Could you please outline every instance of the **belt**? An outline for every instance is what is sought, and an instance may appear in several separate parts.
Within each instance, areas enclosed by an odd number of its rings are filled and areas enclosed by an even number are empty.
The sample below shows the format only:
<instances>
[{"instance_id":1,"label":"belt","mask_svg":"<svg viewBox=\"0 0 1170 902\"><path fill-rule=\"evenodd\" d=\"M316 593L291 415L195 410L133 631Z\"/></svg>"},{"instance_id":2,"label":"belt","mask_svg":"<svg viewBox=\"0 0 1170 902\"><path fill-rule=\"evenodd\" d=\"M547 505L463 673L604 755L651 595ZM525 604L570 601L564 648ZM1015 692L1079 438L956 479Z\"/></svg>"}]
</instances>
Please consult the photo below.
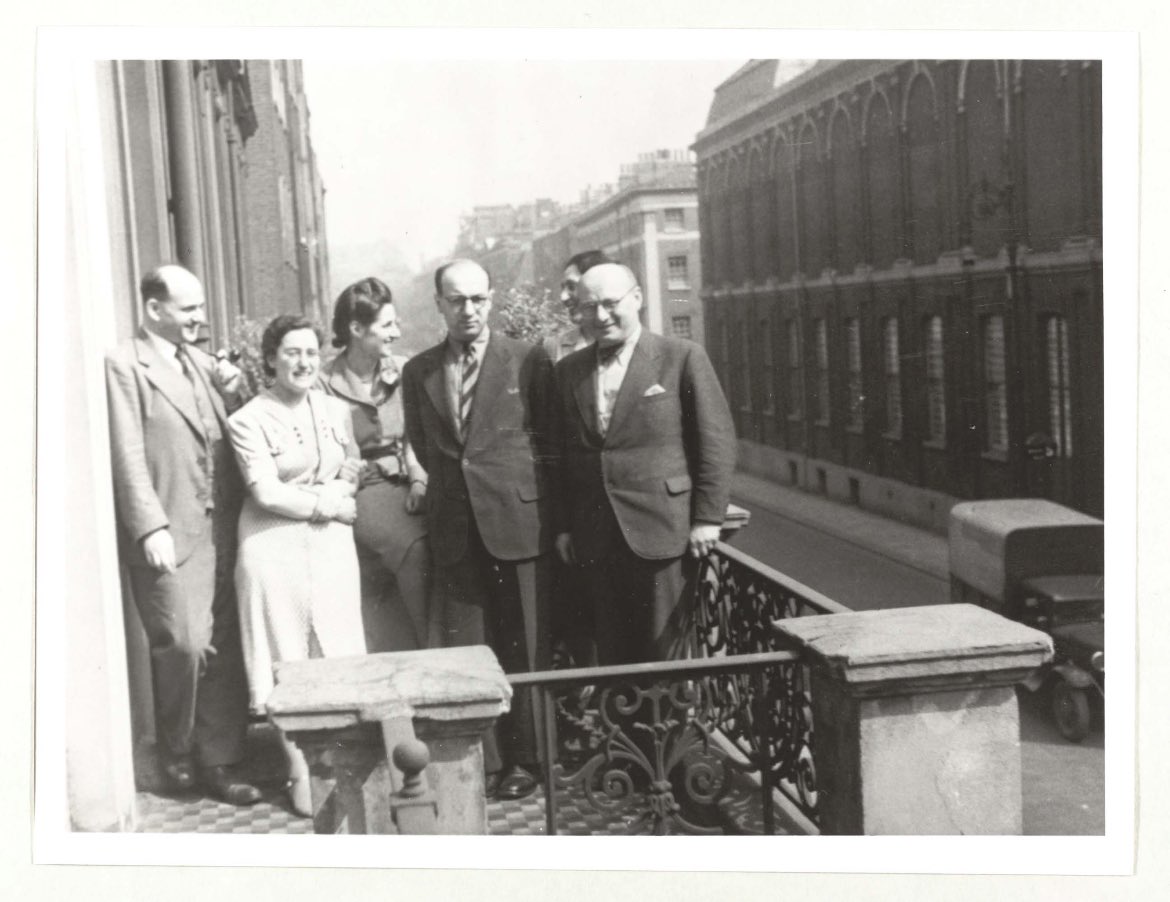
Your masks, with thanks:
<instances>
[{"instance_id":1,"label":"belt","mask_svg":"<svg viewBox=\"0 0 1170 902\"><path fill-rule=\"evenodd\" d=\"M374 448L362 449L360 455L363 460L372 460L388 456L397 456L398 452L398 445L390 445Z\"/></svg>"}]
</instances>

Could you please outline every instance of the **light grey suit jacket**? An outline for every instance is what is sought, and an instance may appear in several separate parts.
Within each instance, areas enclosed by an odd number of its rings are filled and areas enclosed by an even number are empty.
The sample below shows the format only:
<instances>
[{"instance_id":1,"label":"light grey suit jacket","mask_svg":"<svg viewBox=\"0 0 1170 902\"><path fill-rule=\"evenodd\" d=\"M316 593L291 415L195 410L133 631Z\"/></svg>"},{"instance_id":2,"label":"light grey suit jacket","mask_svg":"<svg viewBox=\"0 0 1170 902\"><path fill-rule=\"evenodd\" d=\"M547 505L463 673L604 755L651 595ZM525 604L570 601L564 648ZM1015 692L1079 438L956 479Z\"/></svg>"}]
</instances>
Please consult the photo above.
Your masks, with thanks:
<instances>
[{"instance_id":1,"label":"light grey suit jacket","mask_svg":"<svg viewBox=\"0 0 1170 902\"><path fill-rule=\"evenodd\" d=\"M206 510L209 497L215 504L216 519L229 518L233 525L242 499L240 479L227 437L226 408L211 379L215 361L199 348L188 347L197 377L206 385L224 440L209 447L190 386L182 373L160 355L143 331L122 343L107 355L106 363L115 501L124 541L125 562L132 566L146 566L140 540L155 531L168 527L175 541L176 563L184 562L201 541L210 540ZM213 479L208 479L207 455L213 455Z\"/></svg>"}]
</instances>

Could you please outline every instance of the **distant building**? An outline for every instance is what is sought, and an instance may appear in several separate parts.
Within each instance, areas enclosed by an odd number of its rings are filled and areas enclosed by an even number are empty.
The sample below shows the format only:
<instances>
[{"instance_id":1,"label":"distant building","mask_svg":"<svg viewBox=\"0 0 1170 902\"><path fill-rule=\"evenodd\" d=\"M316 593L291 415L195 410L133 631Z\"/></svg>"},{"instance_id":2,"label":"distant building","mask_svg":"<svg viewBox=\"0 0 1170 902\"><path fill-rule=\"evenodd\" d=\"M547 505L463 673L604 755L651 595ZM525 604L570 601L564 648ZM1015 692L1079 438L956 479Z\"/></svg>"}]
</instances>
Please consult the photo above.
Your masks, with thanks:
<instances>
[{"instance_id":1,"label":"distant building","mask_svg":"<svg viewBox=\"0 0 1170 902\"><path fill-rule=\"evenodd\" d=\"M736 414L742 465L752 471L939 528L955 498L1041 495L1100 516L1103 506L1101 66L1095 61L758 61L750 62L715 90L707 125L696 138L707 341Z\"/></svg>"},{"instance_id":2,"label":"distant building","mask_svg":"<svg viewBox=\"0 0 1170 902\"><path fill-rule=\"evenodd\" d=\"M244 199L249 213L244 223L244 237L253 259L249 271L249 298L252 315L263 320L296 304L301 312L327 323L331 306L324 218L324 190L310 139L310 120L299 60L260 60L247 62L247 73L255 100L257 131L245 148Z\"/></svg>"},{"instance_id":3,"label":"distant building","mask_svg":"<svg viewBox=\"0 0 1170 902\"><path fill-rule=\"evenodd\" d=\"M632 268L644 291L643 322L651 331L691 338L702 343L704 335L702 308L698 294L702 282L695 168L688 151L659 150L641 154L636 162L623 165L616 188L588 189L582 199L589 202L566 225L535 240L533 252L536 284L551 288L559 285L564 263L573 253L597 248Z\"/></svg>"}]
</instances>

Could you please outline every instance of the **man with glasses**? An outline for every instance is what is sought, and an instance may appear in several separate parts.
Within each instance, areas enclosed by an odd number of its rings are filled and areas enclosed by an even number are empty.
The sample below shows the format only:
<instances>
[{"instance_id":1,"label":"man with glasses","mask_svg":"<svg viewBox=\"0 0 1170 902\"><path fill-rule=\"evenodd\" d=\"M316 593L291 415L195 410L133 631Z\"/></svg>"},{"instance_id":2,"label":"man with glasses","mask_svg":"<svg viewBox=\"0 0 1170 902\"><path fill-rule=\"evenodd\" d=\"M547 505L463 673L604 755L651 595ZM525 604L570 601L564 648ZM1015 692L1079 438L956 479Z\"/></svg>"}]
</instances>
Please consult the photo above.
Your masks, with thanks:
<instances>
[{"instance_id":1,"label":"man with glasses","mask_svg":"<svg viewBox=\"0 0 1170 902\"><path fill-rule=\"evenodd\" d=\"M551 362L541 348L493 332L488 325L492 294L489 274L475 261L459 259L440 267L435 274L436 304L448 327L444 341L406 362L402 377L406 434L428 476L425 507L434 569L432 602L443 646L485 644L492 648L507 674L544 668L548 665L547 609L551 583L553 442L551 432L554 409ZM534 791L537 750L530 694L517 693L510 713L500 719L495 736L485 741L485 767L489 777L489 792L502 799L522 798Z\"/></svg>"},{"instance_id":2,"label":"man with glasses","mask_svg":"<svg viewBox=\"0 0 1170 902\"><path fill-rule=\"evenodd\" d=\"M562 441L561 502L556 543L560 558L584 567L593 603L599 664L610 665L669 659L680 655L690 641L690 616L697 563L717 542L728 502L736 454L734 428L728 406L706 352L697 343L647 332L641 324L642 293L632 272L623 265L606 263L591 268L582 276L576 295L585 322L597 336L597 344L577 351L557 363L558 406Z\"/></svg>"}]
</instances>

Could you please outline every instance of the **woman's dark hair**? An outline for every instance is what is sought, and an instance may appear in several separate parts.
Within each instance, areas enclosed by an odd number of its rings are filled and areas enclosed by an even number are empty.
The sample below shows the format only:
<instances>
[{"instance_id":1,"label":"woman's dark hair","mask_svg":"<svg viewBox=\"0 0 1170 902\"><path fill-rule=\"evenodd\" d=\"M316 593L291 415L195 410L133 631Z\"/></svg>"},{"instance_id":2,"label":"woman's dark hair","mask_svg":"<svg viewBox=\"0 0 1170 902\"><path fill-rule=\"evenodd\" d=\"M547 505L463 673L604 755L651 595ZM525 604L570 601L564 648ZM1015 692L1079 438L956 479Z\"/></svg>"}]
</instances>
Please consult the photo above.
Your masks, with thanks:
<instances>
[{"instance_id":1,"label":"woman's dark hair","mask_svg":"<svg viewBox=\"0 0 1170 902\"><path fill-rule=\"evenodd\" d=\"M290 332L302 329L310 329L317 338L319 346L322 340L322 333L316 324L301 314L283 314L276 317L268 324L263 333L261 341L261 352L264 373L269 377L275 376L275 369L269 364L269 358L275 355L285 335Z\"/></svg>"},{"instance_id":2,"label":"woman's dark hair","mask_svg":"<svg viewBox=\"0 0 1170 902\"><path fill-rule=\"evenodd\" d=\"M374 277L368 277L350 285L341 292L335 304L332 322L332 345L337 348L345 348L351 339L350 324L355 321L365 326L371 325L377 318L382 307L393 302L391 290L385 283Z\"/></svg>"}]
</instances>

